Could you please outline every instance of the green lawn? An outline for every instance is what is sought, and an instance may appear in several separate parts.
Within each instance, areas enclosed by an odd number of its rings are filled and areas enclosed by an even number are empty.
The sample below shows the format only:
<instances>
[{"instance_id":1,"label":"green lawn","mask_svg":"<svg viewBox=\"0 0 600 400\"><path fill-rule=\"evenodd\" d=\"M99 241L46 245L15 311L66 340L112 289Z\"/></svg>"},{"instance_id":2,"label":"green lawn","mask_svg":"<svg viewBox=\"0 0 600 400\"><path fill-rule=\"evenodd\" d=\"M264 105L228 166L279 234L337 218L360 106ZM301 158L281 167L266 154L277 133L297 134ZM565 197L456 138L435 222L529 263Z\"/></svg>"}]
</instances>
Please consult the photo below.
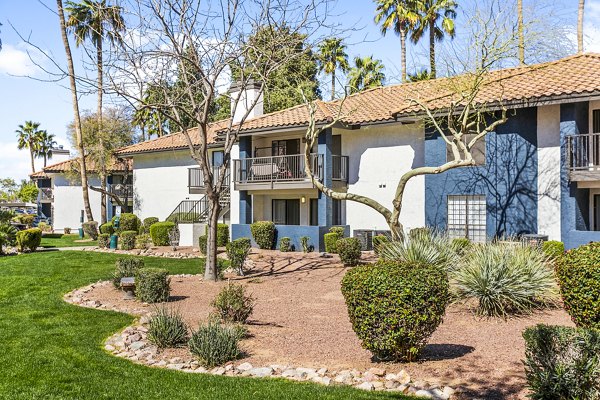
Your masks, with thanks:
<instances>
[{"instance_id":1,"label":"green lawn","mask_svg":"<svg viewBox=\"0 0 600 400\"><path fill-rule=\"evenodd\" d=\"M61 234L44 234L40 246L46 248L53 248L74 247L89 246L93 246L97 245L97 241L89 241L89 238L86 237L82 242L78 234L71 234L67 235Z\"/></svg>"},{"instance_id":2,"label":"green lawn","mask_svg":"<svg viewBox=\"0 0 600 400\"><path fill-rule=\"evenodd\" d=\"M109 277L117 256L111 254L64 251L0 257L0 399L210 399L353 399L384 398L407 399L404 396L360 391L348 388L323 386L272 379L233 378L192 374L137 365L106 353L102 347L104 339L134 321L132 316L120 313L84 308L65 303L62 299L63 294L75 288ZM197 271L198 260L175 260L155 258L145 258L148 266L168 268L172 273L192 273Z\"/></svg>"}]
</instances>

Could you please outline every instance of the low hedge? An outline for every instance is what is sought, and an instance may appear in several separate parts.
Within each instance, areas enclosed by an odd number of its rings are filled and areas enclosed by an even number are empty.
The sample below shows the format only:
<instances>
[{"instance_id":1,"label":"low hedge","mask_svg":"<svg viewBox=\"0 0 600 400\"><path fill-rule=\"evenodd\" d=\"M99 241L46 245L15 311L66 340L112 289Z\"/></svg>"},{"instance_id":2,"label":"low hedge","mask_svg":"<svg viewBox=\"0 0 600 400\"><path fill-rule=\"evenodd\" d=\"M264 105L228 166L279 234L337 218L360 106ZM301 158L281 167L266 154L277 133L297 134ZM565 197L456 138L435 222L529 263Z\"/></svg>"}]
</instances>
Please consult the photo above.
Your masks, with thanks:
<instances>
[{"instance_id":1,"label":"low hedge","mask_svg":"<svg viewBox=\"0 0 600 400\"><path fill-rule=\"evenodd\" d=\"M98 235L98 247L101 248L105 249L109 247L110 245L110 239L111 235L107 233L100 233L102 234Z\"/></svg>"},{"instance_id":2,"label":"low hedge","mask_svg":"<svg viewBox=\"0 0 600 400\"><path fill-rule=\"evenodd\" d=\"M38 228L25 229L27 230L18 231L16 234L16 241L20 252L29 251L33 252L40 246L42 238L42 230Z\"/></svg>"},{"instance_id":3,"label":"low hedge","mask_svg":"<svg viewBox=\"0 0 600 400\"><path fill-rule=\"evenodd\" d=\"M93 240L97 240L98 236L98 222L94 221L90 221L82 223L82 228L84 232L84 234L91 238Z\"/></svg>"},{"instance_id":4,"label":"low hedge","mask_svg":"<svg viewBox=\"0 0 600 400\"><path fill-rule=\"evenodd\" d=\"M150 228L150 236L154 245L157 246L166 246L170 245L169 236L169 232L175 227L175 223L168 221L164 222L158 222L153 224Z\"/></svg>"},{"instance_id":5,"label":"low hedge","mask_svg":"<svg viewBox=\"0 0 600 400\"><path fill-rule=\"evenodd\" d=\"M359 263L361 255L361 242L356 238L341 238L336 243L336 248L339 255L340 259L345 266L351 266L356 265Z\"/></svg>"},{"instance_id":6,"label":"low hedge","mask_svg":"<svg viewBox=\"0 0 600 400\"><path fill-rule=\"evenodd\" d=\"M155 223L159 222L159 218L155 217L148 217L143 220L142 229L143 233L148 234L150 233L150 227Z\"/></svg>"},{"instance_id":7,"label":"low hedge","mask_svg":"<svg viewBox=\"0 0 600 400\"><path fill-rule=\"evenodd\" d=\"M115 271L114 271L112 280L114 288L119 288L121 278L128 277L135 277L137 271L145 266L144 260L141 258L118 258L115 263Z\"/></svg>"},{"instance_id":8,"label":"low hedge","mask_svg":"<svg viewBox=\"0 0 600 400\"><path fill-rule=\"evenodd\" d=\"M415 360L431 335L442 322L446 307L450 299L447 273L442 268L411 263L389 262L380 262L376 264L356 267L348 271L342 280L342 292L348 308L348 314L354 330L361 342L363 347L371 351L379 360L390 360L411 361Z\"/></svg>"},{"instance_id":9,"label":"low hedge","mask_svg":"<svg viewBox=\"0 0 600 400\"><path fill-rule=\"evenodd\" d=\"M110 235L114 234L114 230L112 222L107 222L107 223L100 225L100 233L102 234L106 234Z\"/></svg>"},{"instance_id":10,"label":"low hedge","mask_svg":"<svg viewBox=\"0 0 600 400\"><path fill-rule=\"evenodd\" d=\"M600 354L600 331L592 329L582 329L560 326L550 326L541 324L525 330L523 334L526 345L525 354L526 358L524 362L528 386L531 392L529 397L536 400L557 399L600 399L600 366L598 354Z\"/></svg>"},{"instance_id":11,"label":"low hedge","mask_svg":"<svg viewBox=\"0 0 600 400\"><path fill-rule=\"evenodd\" d=\"M119 218L119 226L116 230L117 234L126 231L134 231L138 232L141 226L141 222L139 218L135 214L131 213L122 213ZM112 221L113 226L115 225L114 223L117 217L118 216L113 216Z\"/></svg>"},{"instance_id":12,"label":"low hedge","mask_svg":"<svg viewBox=\"0 0 600 400\"><path fill-rule=\"evenodd\" d=\"M149 235L150 234L143 234L137 235L135 239L135 248L138 249L146 250L150 247L151 239Z\"/></svg>"},{"instance_id":13,"label":"low hedge","mask_svg":"<svg viewBox=\"0 0 600 400\"><path fill-rule=\"evenodd\" d=\"M135 275L136 293L136 297L143 302L150 303L165 302L169 300L170 286L170 280L168 271L164 269L154 268L142 268L137 270Z\"/></svg>"},{"instance_id":14,"label":"low hedge","mask_svg":"<svg viewBox=\"0 0 600 400\"><path fill-rule=\"evenodd\" d=\"M131 250L135 248L136 238L138 231L129 230L127 231L122 231L119 235L119 243L122 250Z\"/></svg>"},{"instance_id":15,"label":"low hedge","mask_svg":"<svg viewBox=\"0 0 600 400\"><path fill-rule=\"evenodd\" d=\"M600 329L600 242L594 242L568 251L556 261L556 272L565 308L577 326Z\"/></svg>"},{"instance_id":16,"label":"low hedge","mask_svg":"<svg viewBox=\"0 0 600 400\"><path fill-rule=\"evenodd\" d=\"M271 221L260 221L253 223L250 227L252 236L260 249L272 249L275 237L275 224Z\"/></svg>"},{"instance_id":17,"label":"low hedge","mask_svg":"<svg viewBox=\"0 0 600 400\"><path fill-rule=\"evenodd\" d=\"M341 239L340 235L337 233L333 233L332 232L324 234L323 238L325 246L325 250L327 253L336 254L337 252L337 247L336 245L338 240Z\"/></svg>"},{"instance_id":18,"label":"low hedge","mask_svg":"<svg viewBox=\"0 0 600 400\"><path fill-rule=\"evenodd\" d=\"M199 236L199 249L202 254L205 255L207 254L207 242L208 238L207 235L201 235L203 236Z\"/></svg>"}]
</instances>

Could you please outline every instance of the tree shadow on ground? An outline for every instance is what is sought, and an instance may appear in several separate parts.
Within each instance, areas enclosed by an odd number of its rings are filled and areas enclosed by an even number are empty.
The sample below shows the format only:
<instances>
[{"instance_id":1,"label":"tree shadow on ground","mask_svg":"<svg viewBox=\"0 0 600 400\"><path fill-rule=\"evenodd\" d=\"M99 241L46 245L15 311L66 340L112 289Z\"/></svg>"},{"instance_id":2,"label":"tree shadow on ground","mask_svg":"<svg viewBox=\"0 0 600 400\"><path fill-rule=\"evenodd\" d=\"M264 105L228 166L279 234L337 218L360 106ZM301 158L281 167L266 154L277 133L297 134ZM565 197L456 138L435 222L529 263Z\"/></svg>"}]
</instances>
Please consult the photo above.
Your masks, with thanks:
<instances>
[{"instance_id":1,"label":"tree shadow on ground","mask_svg":"<svg viewBox=\"0 0 600 400\"><path fill-rule=\"evenodd\" d=\"M457 344L451 344L443 343L441 344L427 344L423 350L421 354L420 359L424 361L437 361L453 359L462 357L474 351L475 347Z\"/></svg>"}]
</instances>

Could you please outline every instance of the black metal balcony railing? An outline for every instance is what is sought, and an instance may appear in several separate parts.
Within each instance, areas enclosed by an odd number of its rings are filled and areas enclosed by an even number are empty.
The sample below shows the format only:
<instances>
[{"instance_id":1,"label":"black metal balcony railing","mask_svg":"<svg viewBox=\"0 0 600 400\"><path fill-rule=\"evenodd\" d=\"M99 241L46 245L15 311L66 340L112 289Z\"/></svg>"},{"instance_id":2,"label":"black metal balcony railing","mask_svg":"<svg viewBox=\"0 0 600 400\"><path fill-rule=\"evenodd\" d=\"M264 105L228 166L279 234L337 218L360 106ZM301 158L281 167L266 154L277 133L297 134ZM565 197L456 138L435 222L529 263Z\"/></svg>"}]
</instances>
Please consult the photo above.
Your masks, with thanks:
<instances>
[{"instance_id":1,"label":"black metal balcony railing","mask_svg":"<svg viewBox=\"0 0 600 400\"><path fill-rule=\"evenodd\" d=\"M244 158L246 159L233 160L234 176L234 181L241 184L256 183L272 183L285 182L304 181L308 179L305 169L305 162L303 153L295 155L287 155L266 157ZM348 173L348 156L332 156L332 179L339 181L347 181ZM311 169L318 180L323 180L325 172L324 166L324 156L321 154L310 154Z\"/></svg>"},{"instance_id":2,"label":"black metal balcony railing","mask_svg":"<svg viewBox=\"0 0 600 400\"><path fill-rule=\"evenodd\" d=\"M109 192L119 197L120 198L129 198L133 197L133 185L131 184L109 184L108 187Z\"/></svg>"},{"instance_id":3,"label":"black metal balcony railing","mask_svg":"<svg viewBox=\"0 0 600 400\"><path fill-rule=\"evenodd\" d=\"M39 192L38 197L39 195L39 200L53 200L53 189L51 188L39 188Z\"/></svg>"},{"instance_id":4,"label":"black metal balcony railing","mask_svg":"<svg viewBox=\"0 0 600 400\"><path fill-rule=\"evenodd\" d=\"M201 189L205 187L204 180L203 171L199 168L188 168L188 188ZM225 177L223 181L224 188L229 186L230 171L228 167L225 172ZM215 182L219 177L221 167L213 167L213 175Z\"/></svg>"},{"instance_id":5,"label":"black metal balcony railing","mask_svg":"<svg viewBox=\"0 0 600 400\"><path fill-rule=\"evenodd\" d=\"M592 134L586 134L567 136L567 160L569 169L570 177L575 180L583 180L596 179L600 178L600 133L594 133Z\"/></svg>"}]
</instances>

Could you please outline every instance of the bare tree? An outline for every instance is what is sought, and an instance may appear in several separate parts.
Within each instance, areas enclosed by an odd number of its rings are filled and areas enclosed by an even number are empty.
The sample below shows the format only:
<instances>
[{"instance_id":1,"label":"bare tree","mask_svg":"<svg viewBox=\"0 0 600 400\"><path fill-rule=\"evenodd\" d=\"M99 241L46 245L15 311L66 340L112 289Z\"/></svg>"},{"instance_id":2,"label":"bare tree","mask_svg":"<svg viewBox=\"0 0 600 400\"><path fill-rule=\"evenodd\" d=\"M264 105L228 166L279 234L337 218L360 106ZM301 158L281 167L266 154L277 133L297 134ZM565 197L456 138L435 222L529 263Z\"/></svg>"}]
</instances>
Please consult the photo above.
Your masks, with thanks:
<instances>
[{"instance_id":1,"label":"bare tree","mask_svg":"<svg viewBox=\"0 0 600 400\"><path fill-rule=\"evenodd\" d=\"M517 0L518 32L519 60L520 64L523 65L525 64L525 43L524 34L523 11L523 0Z\"/></svg>"},{"instance_id":2,"label":"bare tree","mask_svg":"<svg viewBox=\"0 0 600 400\"><path fill-rule=\"evenodd\" d=\"M236 116L218 124L210 123L211 112L219 88L228 82L233 69L238 86L244 88L254 81L267 81L270 75L280 66L299 56L297 40L308 38L313 42L318 41L317 35L332 34L323 29L329 10L329 0L273 0L260 2L249 0L218 0L211 2L196 0L131 0L127 6L129 32L125 34L122 47L114 53L107 74L114 92L133 104L142 104L157 111L179 128L186 142L191 157L201 169L208 202L208 235L205 280L216 280L216 229L221 209L222 200L229 192L226 172L229 167L232 148L237 141L242 124L251 114L264 90L264 85L259 86L257 98L247 98L243 89L231 97L231 115ZM224 163L218 170L211 166L208 147L215 134L224 149ZM160 96L156 96L157 104L149 104L140 97L141 87L162 91ZM250 40L251 34L264 27L259 44ZM179 90L164 90L166 82L171 84L177 81L181 84ZM303 35L277 35L278 31L283 28ZM282 49L291 49L282 55ZM190 125L198 128L187 129Z\"/></svg>"}]
</instances>

